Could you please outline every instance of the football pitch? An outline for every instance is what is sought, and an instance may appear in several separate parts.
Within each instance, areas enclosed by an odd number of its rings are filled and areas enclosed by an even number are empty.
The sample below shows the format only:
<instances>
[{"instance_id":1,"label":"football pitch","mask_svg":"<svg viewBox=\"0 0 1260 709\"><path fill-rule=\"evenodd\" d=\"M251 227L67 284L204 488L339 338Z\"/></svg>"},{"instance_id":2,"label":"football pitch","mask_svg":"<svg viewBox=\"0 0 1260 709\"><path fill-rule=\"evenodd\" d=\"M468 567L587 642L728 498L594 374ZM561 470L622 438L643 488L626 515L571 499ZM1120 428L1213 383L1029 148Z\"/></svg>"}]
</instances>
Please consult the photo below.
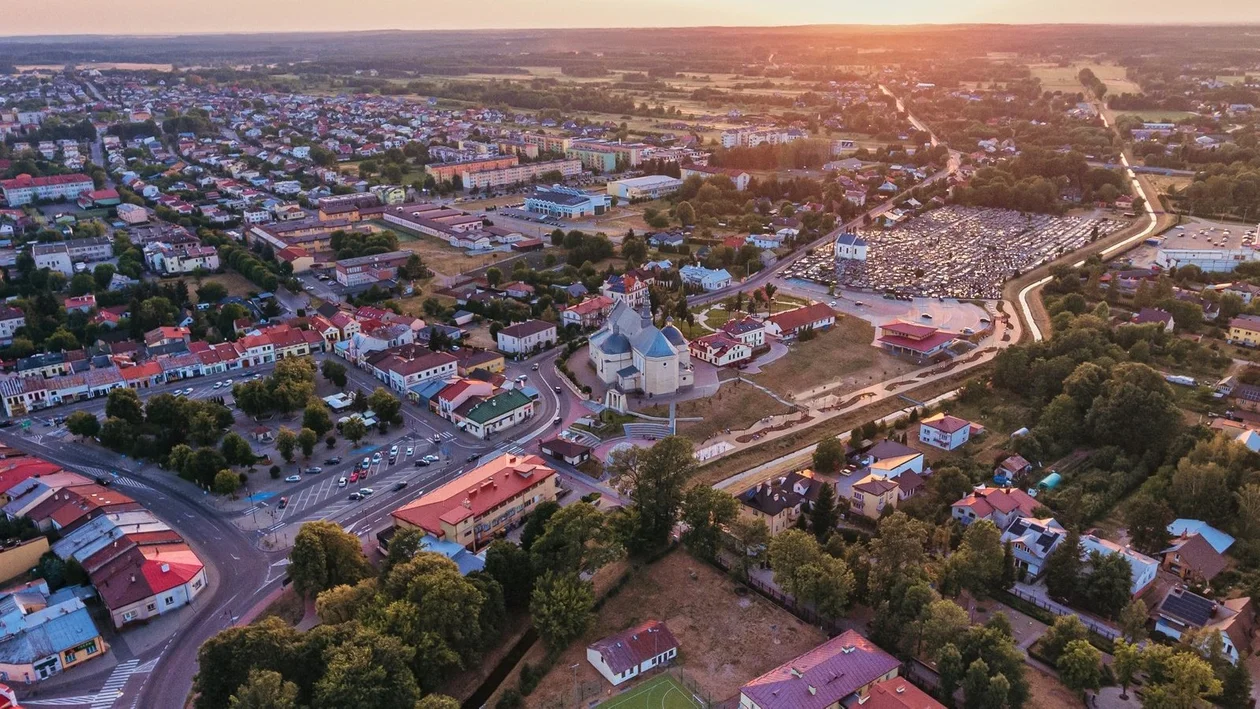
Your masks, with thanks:
<instances>
[{"instance_id":1,"label":"football pitch","mask_svg":"<svg viewBox=\"0 0 1260 709\"><path fill-rule=\"evenodd\" d=\"M704 709L703 705L695 700L690 692L677 680L668 674L663 674L633 689L598 705L598 709Z\"/></svg>"}]
</instances>

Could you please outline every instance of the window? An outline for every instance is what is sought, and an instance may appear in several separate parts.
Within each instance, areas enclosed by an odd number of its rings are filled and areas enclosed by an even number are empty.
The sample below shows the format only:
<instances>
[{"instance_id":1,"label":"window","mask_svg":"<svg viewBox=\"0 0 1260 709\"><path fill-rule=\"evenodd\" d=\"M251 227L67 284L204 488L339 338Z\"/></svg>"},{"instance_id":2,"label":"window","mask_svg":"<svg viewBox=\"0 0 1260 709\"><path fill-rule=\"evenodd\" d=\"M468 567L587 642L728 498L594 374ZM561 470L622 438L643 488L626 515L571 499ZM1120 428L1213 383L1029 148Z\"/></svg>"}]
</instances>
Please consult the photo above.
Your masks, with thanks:
<instances>
[{"instance_id":1,"label":"window","mask_svg":"<svg viewBox=\"0 0 1260 709\"><path fill-rule=\"evenodd\" d=\"M137 612L133 610L134 611L128 611L123 614L123 618L124 622L128 622L135 619L137 616Z\"/></svg>"},{"instance_id":2,"label":"window","mask_svg":"<svg viewBox=\"0 0 1260 709\"><path fill-rule=\"evenodd\" d=\"M170 606L174 605L175 601L175 596L168 596L165 600L165 605L169 607Z\"/></svg>"},{"instance_id":3,"label":"window","mask_svg":"<svg viewBox=\"0 0 1260 709\"><path fill-rule=\"evenodd\" d=\"M146 606L147 610L151 612L156 610L156 603L150 603Z\"/></svg>"}]
</instances>

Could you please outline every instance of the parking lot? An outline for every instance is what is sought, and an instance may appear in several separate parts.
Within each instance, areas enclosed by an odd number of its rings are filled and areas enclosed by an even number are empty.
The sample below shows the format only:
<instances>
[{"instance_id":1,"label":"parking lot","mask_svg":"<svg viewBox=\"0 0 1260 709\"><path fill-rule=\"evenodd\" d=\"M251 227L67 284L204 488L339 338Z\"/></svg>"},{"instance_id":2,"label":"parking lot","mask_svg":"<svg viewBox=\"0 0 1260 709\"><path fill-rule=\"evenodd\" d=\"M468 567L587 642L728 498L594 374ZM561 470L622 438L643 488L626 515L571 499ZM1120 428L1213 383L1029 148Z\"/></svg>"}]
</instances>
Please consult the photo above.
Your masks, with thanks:
<instances>
[{"instance_id":1,"label":"parking lot","mask_svg":"<svg viewBox=\"0 0 1260 709\"><path fill-rule=\"evenodd\" d=\"M834 245L824 245L792 266L785 275L869 292L932 297L998 299L1003 281L1089 243L1096 227L1099 239L1123 227L1125 222L1104 218L1026 214L1012 210L947 206L924 214L890 230L864 230L859 233L868 243L867 260L834 260Z\"/></svg>"},{"instance_id":2,"label":"parking lot","mask_svg":"<svg viewBox=\"0 0 1260 709\"><path fill-rule=\"evenodd\" d=\"M993 317L991 310L973 303L950 298L934 297L916 297L896 299L854 290L836 289L833 295L829 295L826 287L801 279L778 279L774 282L780 291L825 302L835 310L867 321L877 327L895 320L902 320L931 326L958 333L970 329L979 332L987 326L980 319Z\"/></svg>"}]
</instances>

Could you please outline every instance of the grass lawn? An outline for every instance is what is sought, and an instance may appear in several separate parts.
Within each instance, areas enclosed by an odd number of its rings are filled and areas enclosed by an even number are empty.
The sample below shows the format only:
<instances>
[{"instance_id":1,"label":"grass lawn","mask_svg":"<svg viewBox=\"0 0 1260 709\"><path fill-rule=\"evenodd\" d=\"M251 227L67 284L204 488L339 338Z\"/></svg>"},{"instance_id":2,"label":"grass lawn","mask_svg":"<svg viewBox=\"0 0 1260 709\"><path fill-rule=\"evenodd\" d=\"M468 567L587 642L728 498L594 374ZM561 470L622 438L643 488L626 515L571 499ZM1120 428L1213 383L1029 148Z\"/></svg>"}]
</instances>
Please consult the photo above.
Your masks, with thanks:
<instances>
[{"instance_id":1,"label":"grass lawn","mask_svg":"<svg viewBox=\"0 0 1260 709\"><path fill-rule=\"evenodd\" d=\"M703 421L693 422L679 422L678 431L695 442L700 443L728 428L735 430L745 429L764 417L789 413L792 409L782 404L760 390L745 383L731 383L722 386L715 395L705 398L688 400L677 405L677 416L682 417L701 417ZM650 415L668 417L668 406L657 406L643 412Z\"/></svg>"},{"instance_id":2,"label":"grass lawn","mask_svg":"<svg viewBox=\"0 0 1260 709\"><path fill-rule=\"evenodd\" d=\"M892 376L913 370L913 365L897 359L872 346L874 328L861 318L841 316L831 330L818 333L812 340L793 344L788 355L768 365L761 373L748 375L750 379L783 395L804 393L817 386L843 378L850 379L851 390L859 389Z\"/></svg>"},{"instance_id":3,"label":"grass lawn","mask_svg":"<svg viewBox=\"0 0 1260 709\"><path fill-rule=\"evenodd\" d=\"M258 293L264 290L235 271L229 271L222 274L213 274L202 278L202 284L214 282L223 285L231 296L248 297L252 293ZM190 300L196 302L196 291L199 286L193 278L186 278L189 289Z\"/></svg>"},{"instance_id":4,"label":"grass lawn","mask_svg":"<svg viewBox=\"0 0 1260 709\"><path fill-rule=\"evenodd\" d=\"M1197 113L1190 111L1153 109L1151 110L1126 110L1118 113L1122 116L1126 115L1135 116L1144 121L1153 122L1161 122L1165 121L1174 122L1188 118L1197 117Z\"/></svg>"},{"instance_id":5,"label":"grass lawn","mask_svg":"<svg viewBox=\"0 0 1260 709\"><path fill-rule=\"evenodd\" d=\"M706 701L720 701L735 695L744 683L827 640L824 632L800 620L755 593L736 594L736 584L716 568L679 549L656 562L631 571L632 577L602 605L590 630L561 653L528 699L528 707L574 706L575 679L585 699L576 706L587 706L603 698L602 707L679 707L691 707L691 692L658 692L656 704L625 702L630 697L611 687L586 660L586 645L649 619L664 620L682 647L676 666ZM665 694L684 703L659 703ZM768 628L777 627L773 643ZM537 664L538 660L527 656L525 660Z\"/></svg>"},{"instance_id":6,"label":"grass lawn","mask_svg":"<svg viewBox=\"0 0 1260 709\"><path fill-rule=\"evenodd\" d=\"M468 255L462 250L454 248L437 238L408 231L391 224L380 222L368 222L379 229L392 231L398 236L399 248L417 253L431 270L440 275L451 276L467 271L487 266L512 255L499 252L475 255Z\"/></svg>"},{"instance_id":7,"label":"grass lawn","mask_svg":"<svg viewBox=\"0 0 1260 709\"><path fill-rule=\"evenodd\" d=\"M1079 81L1078 76L1081 69L1087 67L1108 87L1108 94L1113 95L1124 93L1140 93L1141 89L1137 84L1126 77L1124 67L1109 64L1089 63L1072 64L1066 67L1048 64L1030 64L1032 75L1040 80L1044 91L1061 91L1067 93L1083 92L1084 88Z\"/></svg>"},{"instance_id":8,"label":"grass lawn","mask_svg":"<svg viewBox=\"0 0 1260 709\"><path fill-rule=\"evenodd\" d=\"M678 680L667 674L663 674L647 681L616 697L598 705L600 709L703 709L704 705L694 699L691 694Z\"/></svg>"}]
</instances>

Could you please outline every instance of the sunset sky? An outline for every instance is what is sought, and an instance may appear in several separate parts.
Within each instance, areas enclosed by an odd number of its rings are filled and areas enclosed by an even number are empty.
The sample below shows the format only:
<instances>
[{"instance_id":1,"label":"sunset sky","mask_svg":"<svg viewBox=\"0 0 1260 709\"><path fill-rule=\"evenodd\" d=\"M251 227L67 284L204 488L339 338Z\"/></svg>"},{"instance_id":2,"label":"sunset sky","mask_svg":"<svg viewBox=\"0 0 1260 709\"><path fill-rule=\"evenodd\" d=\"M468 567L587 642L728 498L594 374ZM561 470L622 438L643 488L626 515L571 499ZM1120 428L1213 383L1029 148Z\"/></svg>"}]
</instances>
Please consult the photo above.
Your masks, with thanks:
<instances>
[{"instance_id":1,"label":"sunset sky","mask_svg":"<svg viewBox=\"0 0 1260 709\"><path fill-rule=\"evenodd\" d=\"M902 0L895 2L839 0L477 0L456 3L431 0L132 0L121 4L89 0L0 0L0 35L71 34L133 34L420 29L679 26L704 25L895 24L979 22L1034 23L1092 22L1107 23L1260 23L1260 3L1255 0L1146 0L1141 3L1113 0Z\"/></svg>"}]
</instances>

